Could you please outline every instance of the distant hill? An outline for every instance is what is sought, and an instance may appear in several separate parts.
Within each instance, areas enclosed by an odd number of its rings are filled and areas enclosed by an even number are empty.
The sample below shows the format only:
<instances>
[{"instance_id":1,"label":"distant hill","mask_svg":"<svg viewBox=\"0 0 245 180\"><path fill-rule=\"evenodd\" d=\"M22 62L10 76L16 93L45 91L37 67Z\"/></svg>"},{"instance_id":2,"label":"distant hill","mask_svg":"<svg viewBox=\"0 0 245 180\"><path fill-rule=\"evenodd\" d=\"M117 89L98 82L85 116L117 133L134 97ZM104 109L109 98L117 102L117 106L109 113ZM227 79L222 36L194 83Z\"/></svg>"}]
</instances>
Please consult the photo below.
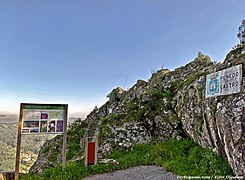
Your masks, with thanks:
<instances>
[{"instance_id":1,"label":"distant hill","mask_svg":"<svg viewBox=\"0 0 245 180\"><path fill-rule=\"evenodd\" d=\"M9 114L4 113L0 114L0 148L0 171L13 171L15 166L15 156L17 140L18 120L18 115L14 114ZM57 135L36 135L32 136L24 135L22 136L21 149L21 162L20 169L21 167L21 172L28 172L29 169L36 159L38 152L40 148L47 140L51 139ZM71 118L69 118L68 123L72 122L76 119L74 116Z\"/></svg>"},{"instance_id":2,"label":"distant hill","mask_svg":"<svg viewBox=\"0 0 245 180\"><path fill-rule=\"evenodd\" d=\"M0 124L5 123L17 123L18 121L18 116L15 114L1 114L0 112Z\"/></svg>"},{"instance_id":3,"label":"distant hill","mask_svg":"<svg viewBox=\"0 0 245 180\"><path fill-rule=\"evenodd\" d=\"M12 114L8 115L4 114L6 115L0 115L0 167L0 171L13 171L15 166L15 156L17 140L17 136L18 124L17 126L18 119L17 115ZM28 172L29 169L36 159L38 152L40 148L47 140L52 138L56 136L54 135L47 135L39 136L41 135L37 135L33 136L22 136L21 151L21 164L20 166L21 172Z\"/></svg>"}]
</instances>

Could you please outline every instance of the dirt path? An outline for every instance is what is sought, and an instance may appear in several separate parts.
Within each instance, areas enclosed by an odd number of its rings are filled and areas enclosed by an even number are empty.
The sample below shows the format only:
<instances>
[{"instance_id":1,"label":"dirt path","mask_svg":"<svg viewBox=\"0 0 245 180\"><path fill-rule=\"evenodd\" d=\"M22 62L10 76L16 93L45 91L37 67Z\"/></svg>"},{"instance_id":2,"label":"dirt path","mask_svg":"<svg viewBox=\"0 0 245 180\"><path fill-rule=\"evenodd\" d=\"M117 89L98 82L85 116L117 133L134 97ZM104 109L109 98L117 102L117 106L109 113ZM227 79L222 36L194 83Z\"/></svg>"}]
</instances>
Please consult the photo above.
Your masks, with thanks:
<instances>
[{"instance_id":1,"label":"dirt path","mask_svg":"<svg viewBox=\"0 0 245 180\"><path fill-rule=\"evenodd\" d=\"M177 176L172 173L164 171L161 167L153 166L141 166L139 167L135 167L124 170L121 170L110 173L97 175L90 176L85 178L84 180L177 180Z\"/></svg>"}]
</instances>

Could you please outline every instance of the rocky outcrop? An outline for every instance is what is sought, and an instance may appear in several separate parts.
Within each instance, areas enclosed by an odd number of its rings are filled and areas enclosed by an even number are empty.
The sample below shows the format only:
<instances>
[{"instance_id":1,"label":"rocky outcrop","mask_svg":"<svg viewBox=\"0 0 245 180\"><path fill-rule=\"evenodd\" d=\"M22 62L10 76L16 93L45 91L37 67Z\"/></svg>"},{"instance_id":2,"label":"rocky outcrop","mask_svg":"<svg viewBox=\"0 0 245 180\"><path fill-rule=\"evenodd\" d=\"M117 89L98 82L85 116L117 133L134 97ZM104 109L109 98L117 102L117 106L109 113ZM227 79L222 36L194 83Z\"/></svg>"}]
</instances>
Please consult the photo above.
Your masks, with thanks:
<instances>
[{"instance_id":1,"label":"rocky outcrop","mask_svg":"<svg viewBox=\"0 0 245 180\"><path fill-rule=\"evenodd\" d=\"M245 134L245 120L244 116L245 110L245 99L244 88L245 84L243 82L242 90L240 93L217 97L205 98L205 91L204 89L206 77L205 76L201 76L178 92L175 98L177 104L175 108L182 122L184 128L190 137L204 147L209 147L215 152L226 158L237 175L245 175ZM210 68L210 72L212 72L240 64L242 64L243 70L243 77L245 77L245 57L242 49L240 48L232 51L228 54L223 64L216 65L215 68Z\"/></svg>"},{"instance_id":2,"label":"rocky outcrop","mask_svg":"<svg viewBox=\"0 0 245 180\"><path fill-rule=\"evenodd\" d=\"M171 71L166 69L162 69L152 75L148 81L138 80L136 84L128 90L117 88L113 90L108 96L109 100L100 108L96 108L87 116L86 120L89 124L88 128L94 130L99 136L99 157L103 157L109 154L115 148L127 150L137 143L145 143L156 139L161 140L175 138L179 139L184 138L190 138L204 147L208 147L218 154L226 158L237 175L245 175L245 120L244 116L245 106L245 79L243 79L243 87L240 93L223 96L207 98L205 96L205 91L206 75L238 64L242 64L244 78L245 58L244 54L245 50L244 46L238 46L228 54L223 63L213 64L211 60L208 56L199 53L195 60L186 65ZM38 161L43 158L40 157Z\"/></svg>"},{"instance_id":3,"label":"rocky outcrop","mask_svg":"<svg viewBox=\"0 0 245 180\"><path fill-rule=\"evenodd\" d=\"M56 136L56 137L46 142L43 146L39 152L37 161L34 164L31 168L29 172L37 175L41 174L44 170L45 168L49 167L53 167L54 165L62 162L62 158L61 154L62 148L62 144L63 138L60 136Z\"/></svg>"}]
</instances>

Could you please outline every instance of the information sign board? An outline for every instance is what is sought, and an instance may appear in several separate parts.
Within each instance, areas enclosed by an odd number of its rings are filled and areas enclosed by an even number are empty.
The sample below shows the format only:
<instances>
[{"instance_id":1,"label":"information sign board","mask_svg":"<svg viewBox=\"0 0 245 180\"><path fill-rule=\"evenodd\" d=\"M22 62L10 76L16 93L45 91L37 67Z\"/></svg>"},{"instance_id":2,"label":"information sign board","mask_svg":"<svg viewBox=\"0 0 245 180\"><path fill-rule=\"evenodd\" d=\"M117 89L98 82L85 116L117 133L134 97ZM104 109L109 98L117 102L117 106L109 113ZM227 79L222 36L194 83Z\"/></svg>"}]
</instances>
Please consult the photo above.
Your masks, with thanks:
<instances>
[{"instance_id":1,"label":"information sign board","mask_svg":"<svg viewBox=\"0 0 245 180\"><path fill-rule=\"evenodd\" d=\"M19 180L19 169L20 157L21 139L21 135L24 134L33 134L58 133L62 133L63 135L63 147L62 152L63 170L66 166L66 153L67 147L66 149L67 139L67 123L68 105L66 104L39 104L21 103L20 107L20 111L18 127L17 144L16 151L15 174L15 180Z\"/></svg>"},{"instance_id":2,"label":"information sign board","mask_svg":"<svg viewBox=\"0 0 245 180\"><path fill-rule=\"evenodd\" d=\"M65 109L65 105L54 105L34 104L24 104L23 107L22 129L22 134L31 134L58 133L63 133L64 131L64 123Z\"/></svg>"}]
</instances>

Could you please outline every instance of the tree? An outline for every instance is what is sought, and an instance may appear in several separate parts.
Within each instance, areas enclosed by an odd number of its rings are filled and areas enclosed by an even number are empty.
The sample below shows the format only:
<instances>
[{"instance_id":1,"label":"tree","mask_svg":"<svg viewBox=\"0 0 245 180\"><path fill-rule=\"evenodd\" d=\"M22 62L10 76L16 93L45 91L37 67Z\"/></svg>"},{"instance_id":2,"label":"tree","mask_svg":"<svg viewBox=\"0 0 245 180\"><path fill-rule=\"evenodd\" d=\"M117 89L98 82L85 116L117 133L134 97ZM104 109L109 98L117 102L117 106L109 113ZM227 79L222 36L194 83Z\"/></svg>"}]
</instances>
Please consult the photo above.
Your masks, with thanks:
<instances>
[{"instance_id":1,"label":"tree","mask_svg":"<svg viewBox=\"0 0 245 180\"><path fill-rule=\"evenodd\" d=\"M237 37L239 38L240 42L240 43L244 44L245 42L245 19L244 19L240 22L242 23L240 27L239 25Z\"/></svg>"}]
</instances>

